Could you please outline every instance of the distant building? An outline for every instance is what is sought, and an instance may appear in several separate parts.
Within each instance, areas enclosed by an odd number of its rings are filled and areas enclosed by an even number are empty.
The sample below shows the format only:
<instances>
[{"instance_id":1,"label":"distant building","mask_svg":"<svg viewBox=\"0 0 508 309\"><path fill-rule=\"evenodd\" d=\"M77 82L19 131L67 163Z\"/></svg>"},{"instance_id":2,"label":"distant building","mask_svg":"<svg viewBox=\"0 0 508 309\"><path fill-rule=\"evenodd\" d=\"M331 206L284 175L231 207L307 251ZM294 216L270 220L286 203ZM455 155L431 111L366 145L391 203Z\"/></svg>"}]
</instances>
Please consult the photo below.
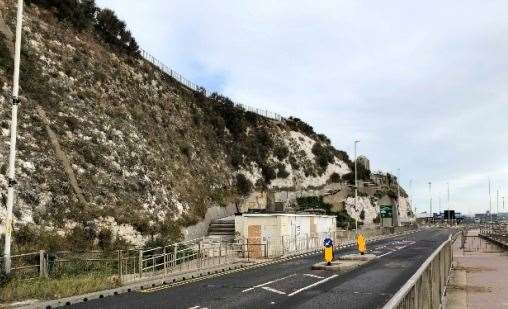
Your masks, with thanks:
<instances>
[{"instance_id":1,"label":"distant building","mask_svg":"<svg viewBox=\"0 0 508 309\"><path fill-rule=\"evenodd\" d=\"M370 162L368 158L364 156L359 156L357 159L357 163L362 165L368 170L370 170Z\"/></svg>"}]
</instances>

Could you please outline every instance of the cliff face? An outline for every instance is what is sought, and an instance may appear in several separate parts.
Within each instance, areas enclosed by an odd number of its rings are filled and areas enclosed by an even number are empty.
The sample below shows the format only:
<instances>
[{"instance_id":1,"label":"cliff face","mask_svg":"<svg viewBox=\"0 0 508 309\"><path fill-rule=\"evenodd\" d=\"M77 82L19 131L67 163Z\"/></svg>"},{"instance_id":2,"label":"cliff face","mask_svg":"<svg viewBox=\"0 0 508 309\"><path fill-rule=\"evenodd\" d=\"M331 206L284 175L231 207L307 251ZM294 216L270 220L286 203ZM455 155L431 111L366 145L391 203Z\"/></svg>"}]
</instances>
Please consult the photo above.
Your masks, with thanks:
<instances>
[{"instance_id":1,"label":"cliff face","mask_svg":"<svg viewBox=\"0 0 508 309\"><path fill-rule=\"evenodd\" d=\"M310 188L321 189L331 182L351 177L351 162L345 153L334 149L326 137L314 133L311 127L297 120L273 121L234 107L228 99L220 96L207 97L184 87L141 58L114 52L91 31L77 31L67 24L58 21L53 12L30 4L26 9L24 24L20 93L24 98L19 111L18 155L15 241L19 249L33 245L35 236L46 246L70 246L82 243L87 246L131 243L141 245L150 240L171 241L181 237L181 228L199 222L210 207L231 205L241 197L240 202L246 210L250 195L281 191L301 192ZM4 219L5 213L7 156L9 151L10 101L12 66L12 32L14 28L15 6L13 0L0 0L0 124L2 136L0 151L0 190L3 202L0 212L0 220Z\"/></svg>"}]
</instances>

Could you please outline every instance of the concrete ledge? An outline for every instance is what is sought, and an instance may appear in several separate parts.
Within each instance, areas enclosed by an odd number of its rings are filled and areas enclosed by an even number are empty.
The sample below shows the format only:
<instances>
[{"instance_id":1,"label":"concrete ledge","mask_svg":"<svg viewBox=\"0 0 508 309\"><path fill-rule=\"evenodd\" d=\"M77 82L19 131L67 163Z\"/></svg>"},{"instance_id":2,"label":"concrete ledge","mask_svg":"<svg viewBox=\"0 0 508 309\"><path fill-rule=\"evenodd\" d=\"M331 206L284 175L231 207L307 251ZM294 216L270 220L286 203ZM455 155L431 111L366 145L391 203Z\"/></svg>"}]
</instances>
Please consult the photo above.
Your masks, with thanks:
<instances>
[{"instance_id":1,"label":"concrete ledge","mask_svg":"<svg viewBox=\"0 0 508 309\"><path fill-rule=\"evenodd\" d=\"M310 268L313 270L318 270L337 271L345 271L353 269L362 265L366 263L366 261L362 261L358 260L354 261L350 260L346 261L340 261L336 260L331 263L331 265L326 265L328 264L324 262L320 262L316 264L315 264Z\"/></svg>"},{"instance_id":2,"label":"concrete ledge","mask_svg":"<svg viewBox=\"0 0 508 309\"><path fill-rule=\"evenodd\" d=\"M374 259L378 257L377 256L373 254L367 254L363 255L359 254L349 254L347 255L338 256L340 257L337 259L344 261L369 261Z\"/></svg>"}]
</instances>

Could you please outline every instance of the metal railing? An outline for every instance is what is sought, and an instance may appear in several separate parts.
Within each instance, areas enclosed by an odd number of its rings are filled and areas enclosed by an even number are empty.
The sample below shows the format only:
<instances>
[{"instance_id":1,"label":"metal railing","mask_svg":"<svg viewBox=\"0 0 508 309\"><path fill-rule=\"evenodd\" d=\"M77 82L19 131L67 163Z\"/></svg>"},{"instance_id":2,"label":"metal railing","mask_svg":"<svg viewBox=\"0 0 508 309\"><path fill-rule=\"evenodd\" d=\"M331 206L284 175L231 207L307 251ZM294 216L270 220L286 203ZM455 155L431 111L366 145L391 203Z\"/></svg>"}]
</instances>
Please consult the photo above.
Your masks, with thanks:
<instances>
[{"instance_id":1,"label":"metal railing","mask_svg":"<svg viewBox=\"0 0 508 309\"><path fill-rule=\"evenodd\" d=\"M383 309L400 308L441 308L446 288L452 265L453 259L452 247L457 235L451 236L435 250L432 254L419 268L416 272L406 283L388 302Z\"/></svg>"},{"instance_id":2,"label":"metal railing","mask_svg":"<svg viewBox=\"0 0 508 309\"><path fill-rule=\"evenodd\" d=\"M144 50L140 48L140 53L143 58L152 64L157 68L191 90L194 91L200 91L203 89L205 90L205 95L210 95L214 92L209 91L199 86L164 64L164 63L153 56ZM274 113L267 110L260 109L252 107L239 103L232 101L237 107L249 112L257 114L263 117L278 121L283 121L284 119L280 114Z\"/></svg>"}]
</instances>

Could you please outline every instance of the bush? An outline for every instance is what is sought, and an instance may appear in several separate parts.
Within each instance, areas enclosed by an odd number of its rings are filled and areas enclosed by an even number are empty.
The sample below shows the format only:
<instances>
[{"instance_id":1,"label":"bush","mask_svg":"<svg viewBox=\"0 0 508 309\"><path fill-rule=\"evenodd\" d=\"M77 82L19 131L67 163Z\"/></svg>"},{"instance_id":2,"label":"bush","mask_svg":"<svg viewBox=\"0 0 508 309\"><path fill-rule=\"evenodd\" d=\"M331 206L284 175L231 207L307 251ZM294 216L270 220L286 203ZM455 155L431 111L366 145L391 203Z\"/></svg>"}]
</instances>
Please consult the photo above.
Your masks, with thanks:
<instances>
[{"instance_id":1,"label":"bush","mask_svg":"<svg viewBox=\"0 0 508 309\"><path fill-rule=\"evenodd\" d=\"M297 204L299 208L303 210L308 209L323 209L329 212L330 210L331 205L323 202L323 197L321 196L310 196L306 197L301 197L297 198Z\"/></svg>"},{"instance_id":2,"label":"bush","mask_svg":"<svg viewBox=\"0 0 508 309\"><path fill-rule=\"evenodd\" d=\"M281 145L277 147L276 147L274 151L274 154L277 159L281 161L285 159L289 154L289 150L286 145Z\"/></svg>"},{"instance_id":3,"label":"bush","mask_svg":"<svg viewBox=\"0 0 508 309\"><path fill-rule=\"evenodd\" d=\"M26 0L26 4L35 4L47 8L55 10L57 18L61 21L67 22L71 24L79 31L95 28L103 40L111 46L132 56L139 56L139 46L129 30L127 30L125 22L121 21L111 9L101 9L97 7L94 0Z\"/></svg>"},{"instance_id":4,"label":"bush","mask_svg":"<svg viewBox=\"0 0 508 309\"><path fill-rule=\"evenodd\" d=\"M192 155L192 146L190 144L186 143L181 143L179 147L182 154L184 154L186 157L190 159Z\"/></svg>"},{"instance_id":5,"label":"bush","mask_svg":"<svg viewBox=\"0 0 508 309\"><path fill-rule=\"evenodd\" d=\"M311 136L315 135L315 133L312 126L309 125L298 118L290 117L286 119L286 123L290 128L291 129L295 131L298 131L305 134L306 135Z\"/></svg>"},{"instance_id":6,"label":"bush","mask_svg":"<svg viewBox=\"0 0 508 309\"><path fill-rule=\"evenodd\" d=\"M362 221L365 219L365 212L362 208L362 211L361 211L359 216Z\"/></svg>"},{"instance_id":7,"label":"bush","mask_svg":"<svg viewBox=\"0 0 508 309\"><path fill-rule=\"evenodd\" d=\"M341 177L337 172L336 174L335 172L330 175L329 182L334 183L340 183L341 181Z\"/></svg>"},{"instance_id":8,"label":"bush","mask_svg":"<svg viewBox=\"0 0 508 309\"><path fill-rule=\"evenodd\" d=\"M270 165L265 165L261 167L262 171L261 171L266 184L269 184L271 181L272 180L276 178L276 173L274 167L273 167Z\"/></svg>"},{"instance_id":9,"label":"bush","mask_svg":"<svg viewBox=\"0 0 508 309\"><path fill-rule=\"evenodd\" d=\"M246 178L243 174L238 174L236 177L236 184L238 193L244 196L249 194L252 190L253 185L252 184L250 180Z\"/></svg>"},{"instance_id":10,"label":"bush","mask_svg":"<svg viewBox=\"0 0 508 309\"><path fill-rule=\"evenodd\" d=\"M355 220L348 214L346 210L342 209L341 211L337 213L337 226L343 228L353 229L355 226Z\"/></svg>"},{"instance_id":11,"label":"bush","mask_svg":"<svg viewBox=\"0 0 508 309\"><path fill-rule=\"evenodd\" d=\"M327 168L328 164L334 162L334 157L333 153L328 146L323 146L321 143L317 142L313 145L312 150L312 152L315 156L315 160L316 164L321 167L322 170L325 170Z\"/></svg>"},{"instance_id":12,"label":"bush","mask_svg":"<svg viewBox=\"0 0 508 309\"><path fill-rule=\"evenodd\" d=\"M277 177L280 178L287 178L289 175L284 164L281 163L277 165Z\"/></svg>"}]
</instances>

